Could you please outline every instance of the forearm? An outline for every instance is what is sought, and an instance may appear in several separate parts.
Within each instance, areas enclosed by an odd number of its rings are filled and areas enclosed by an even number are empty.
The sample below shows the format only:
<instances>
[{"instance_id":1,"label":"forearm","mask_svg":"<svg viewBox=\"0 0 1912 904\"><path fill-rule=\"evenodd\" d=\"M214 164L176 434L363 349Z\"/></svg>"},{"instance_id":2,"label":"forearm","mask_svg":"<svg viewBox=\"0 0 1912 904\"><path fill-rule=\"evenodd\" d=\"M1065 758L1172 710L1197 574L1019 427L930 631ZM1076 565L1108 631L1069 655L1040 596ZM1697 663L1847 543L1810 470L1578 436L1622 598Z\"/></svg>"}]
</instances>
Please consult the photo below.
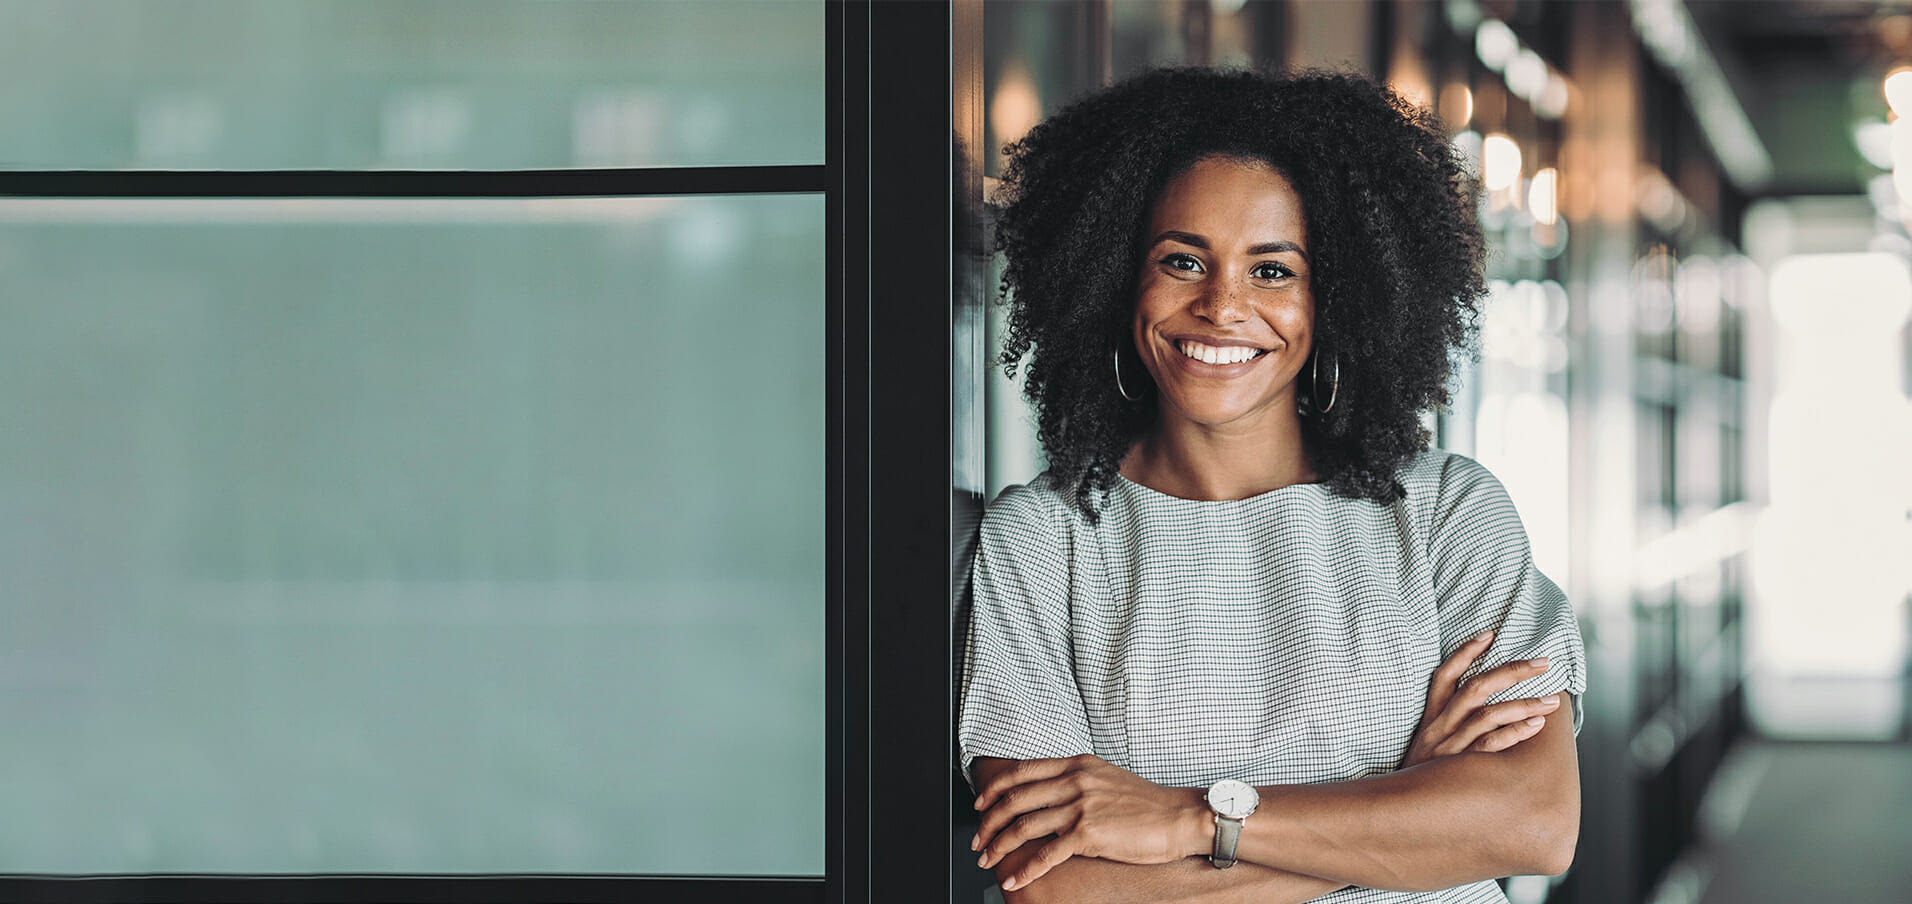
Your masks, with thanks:
<instances>
[{"instance_id":1,"label":"forearm","mask_svg":"<svg viewBox=\"0 0 1912 904\"><path fill-rule=\"evenodd\" d=\"M1204 857L1193 857L1167 864L1139 865L1078 856L1064 862L1025 887L1004 893L1009 904L1085 904L1300 904L1339 889L1346 884L1244 862L1226 870L1215 869ZM1038 839L1005 858L995 871L999 879L1011 876L1041 843Z\"/></svg>"},{"instance_id":2,"label":"forearm","mask_svg":"<svg viewBox=\"0 0 1912 904\"><path fill-rule=\"evenodd\" d=\"M1245 821L1239 851L1242 860L1355 885L1400 890L1432 890L1505 875L1560 873L1569 865L1577 836L1579 799L1569 708L1562 706L1536 738L1508 751L1452 755L1395 773L1343 783L1265 788L1259 810Z\"/></svg>"}]
</instances>

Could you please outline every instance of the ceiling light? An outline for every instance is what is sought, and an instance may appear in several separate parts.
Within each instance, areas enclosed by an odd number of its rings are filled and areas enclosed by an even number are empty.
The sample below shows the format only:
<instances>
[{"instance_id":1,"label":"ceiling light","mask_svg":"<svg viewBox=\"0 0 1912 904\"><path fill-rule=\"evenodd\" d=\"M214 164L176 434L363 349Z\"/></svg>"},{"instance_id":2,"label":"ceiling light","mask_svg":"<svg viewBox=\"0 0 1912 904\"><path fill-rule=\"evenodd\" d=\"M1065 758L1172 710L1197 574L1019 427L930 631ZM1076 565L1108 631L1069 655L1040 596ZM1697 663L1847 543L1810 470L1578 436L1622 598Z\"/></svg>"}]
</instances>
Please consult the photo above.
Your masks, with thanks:
<instances>
[{"instance_id":1,"label":"ceiling light","mask_svg":"<svg viewBox=\"0 0 1912 904\"><path fill-rule=\"evenodd\" d=\"M1892 126L1882 121L1875 120L1855 125L1853 131L1854 144L1865 159L1875 167L1888 170L1893 168L1892 147Z\"/></svg>"},{"instance_id":2,"label":"ceiling light","mask_svg":"<svg viewBox=\"0 0 1912 904\"><path fill-rule=\"evenodd\" d=\"M1483 143L1482 156L1483 181L1488 191L1500 191L1512 186L1519 180L1522 164L1520 147L1507 135L1495 133L1486 137Z\"/></svg>"},{"instance_id":3,"label":"ceiling light","mask_svg":"<svg viewBox=\"0 0 1912 904\"><path fill-rule=\"evenodd\" d=\"M1536 222L1550 226L1556 224L1558 220L1557 194L1558 190L1558 171L1550 167L1541 170L1533 177L1529 190L1529 208Z\"/></svg>"},{"instance_id":4,"label":"ceiling light","mask_svg":"<svg viewBox=\"0 0 1912 904\"><path fill-rule=\"evenodd\" d=\"M1547 85L1549 74L1548 66L1539 55L1530 49L1522 49L1507 66L1506 80L1509 87L1515 95L1531 103L1541 96Z\"/></svg>"},{"instance_id":5,"label":"ceiling light","mask_svg":"<svg viewBox=\"0 0 1912 904\"><path fill-rule=\"evenodd\" d=\"M1891 109L1900 116L1906 116L1912 109L1912 67L1899 67L1888 75L1884 82L1883 88L1885 96Z\"/></svg>"},{"instance_id":6,"label":"ceiling light","mask_svg":"<svg viewBox=\"0 0 1912 904\"><path fill-rule=\"evenodd\" d=\"M1497 73L1503 71L1517 56L1521 50L1519 42L1512 30L1502 21L1490 18L1483 21L1475 33L1476 53L1483 64Z\"/></svg>"},{"instance_id":7,"label":"ceiling light","mask_svg":"<svg viewBox=\"0 0 1912 904\"><path fill-rule=\"evenodd\" d=\"M1570 102L1571 88L1566 79L1557 73L1550 73L1545 87L1534 102L1538 113L1545 118L1556 119L1564 115Z\"/></svg>"}]
</instances>

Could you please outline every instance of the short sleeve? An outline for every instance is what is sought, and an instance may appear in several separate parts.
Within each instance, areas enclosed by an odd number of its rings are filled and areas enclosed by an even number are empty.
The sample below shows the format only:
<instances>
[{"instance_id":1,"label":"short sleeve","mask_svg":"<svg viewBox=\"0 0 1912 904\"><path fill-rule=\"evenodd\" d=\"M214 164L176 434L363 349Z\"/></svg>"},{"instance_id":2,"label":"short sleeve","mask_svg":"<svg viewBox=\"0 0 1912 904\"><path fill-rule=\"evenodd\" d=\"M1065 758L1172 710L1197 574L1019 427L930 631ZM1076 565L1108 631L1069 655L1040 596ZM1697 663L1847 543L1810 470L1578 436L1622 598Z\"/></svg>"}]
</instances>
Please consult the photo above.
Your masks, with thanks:
<instances>
[{"instance_id":1,"label":"short sleeve","mask_svg":"<svg viewBox=\"0 0 1912 904\"><path fill-rule=\"evenodd\" d=\"M985 514L969 576L970 609L957 727L960 767L973 786L970 764L978 757L1028 759L1072 756L1092 752L1084 706L1074 675L1068 597L1068 551L1057 523L1058 500L1042 487L1032 486L1007 488Z\"/></svg>"},{"instance_id":2,"label":"short sleeve","mask_svg":"<svg viewBox=\"0 0 1912 904\"><path fill-rule=\"evenodd\" d=\"M1549 669L1494 696L1489 702L1552 695L1565 691L1571 695L1576 733L1582 722L1580 699L1586 688L1586 658L1575 614L1561 589L1535 568L1529 542L1514 505L1499 480L1479 464L1460 456L1450 456L1445 463L1430 523L1428 544L1438 603L1443 659L1482 631L1495 630L1496 639L1468 677L1515 660L1547 657Z\"/></svg>"}]
</instances>

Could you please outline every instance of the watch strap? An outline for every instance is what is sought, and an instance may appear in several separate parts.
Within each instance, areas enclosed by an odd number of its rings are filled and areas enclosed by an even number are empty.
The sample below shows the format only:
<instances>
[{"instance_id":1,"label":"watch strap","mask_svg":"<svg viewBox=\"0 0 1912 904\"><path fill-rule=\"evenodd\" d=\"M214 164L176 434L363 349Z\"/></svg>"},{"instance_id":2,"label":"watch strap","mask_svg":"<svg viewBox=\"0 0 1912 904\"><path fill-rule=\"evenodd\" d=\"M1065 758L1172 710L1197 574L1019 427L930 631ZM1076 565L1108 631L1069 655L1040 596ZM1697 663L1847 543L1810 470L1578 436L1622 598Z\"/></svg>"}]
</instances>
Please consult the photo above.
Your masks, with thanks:
<instances>
[{"instance_id":1,"label":"watch strap","mask_svg":"<svg viewBox=\"0 0 1912 904\"><path fill-rule=\"evenodd\" d=\"M1237 861L1236 853L1243 824L1243 820L1227 818L1218 813L1215 815L1216 831L1212 853L1210 857L1211 863L1216 869L1227 869L1235 865Z\"/></svg>"}]
</instances>

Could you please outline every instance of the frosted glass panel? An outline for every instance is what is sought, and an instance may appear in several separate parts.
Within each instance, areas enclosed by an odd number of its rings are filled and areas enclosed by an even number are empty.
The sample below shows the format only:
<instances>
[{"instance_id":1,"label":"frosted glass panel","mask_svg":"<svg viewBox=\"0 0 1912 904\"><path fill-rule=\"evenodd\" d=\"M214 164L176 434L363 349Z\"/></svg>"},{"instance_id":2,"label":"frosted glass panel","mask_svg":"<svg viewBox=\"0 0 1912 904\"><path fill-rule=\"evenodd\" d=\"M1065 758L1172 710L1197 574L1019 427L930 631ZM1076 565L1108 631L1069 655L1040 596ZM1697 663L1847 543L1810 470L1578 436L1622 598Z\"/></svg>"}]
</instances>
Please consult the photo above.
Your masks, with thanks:
<instances>
[{"instance_id":1,"label":"frosted glass panel","mask_svg":"<svg viewBox=\"0 0 1912 904\"><path fill-rule=\"evenodd\" d=\"M364 168L489 169L822 163L824 158L825 10L822 0L0 0L0 168L360 169Z\"/></svg>"},{"instance_id":2,"label":"frosted glass panel","mask_svg":"<svg viewBox=\"0 0 1912 904\"><path fill-rule=\"evenodd\" d=\"M0 201L0 746L0 872L488 872L822 874L824 852L824 204L820 195L563 201Z\"/></svg>"}]
</instances>

